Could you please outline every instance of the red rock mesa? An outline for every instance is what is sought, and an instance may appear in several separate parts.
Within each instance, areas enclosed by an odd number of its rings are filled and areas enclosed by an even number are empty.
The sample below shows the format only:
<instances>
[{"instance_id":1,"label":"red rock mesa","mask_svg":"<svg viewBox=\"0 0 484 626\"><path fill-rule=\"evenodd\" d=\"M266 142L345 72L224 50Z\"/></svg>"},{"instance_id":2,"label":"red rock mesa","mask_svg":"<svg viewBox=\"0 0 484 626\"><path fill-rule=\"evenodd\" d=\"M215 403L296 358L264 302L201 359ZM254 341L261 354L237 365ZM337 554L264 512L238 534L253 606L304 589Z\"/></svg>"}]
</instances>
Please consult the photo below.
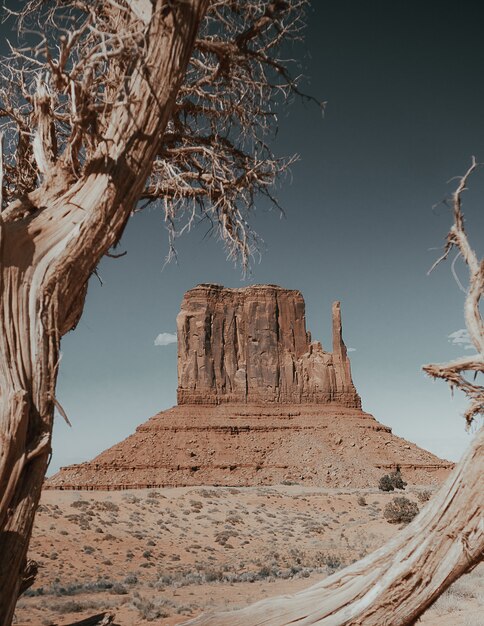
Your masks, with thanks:
<instances>
[{"instance_id":1,"label":"red rock mesa","mask_svg":"<svg viewBox=\"0 0 484 626\"><path fill-rule=\"evenodd\" d=\"M135 433L88 462L63 468L46 483L47 488L74 489L115 489L193 485L254 485L290 482L332 487L374 487L383 473L400 466L406 480L415 483L429 483L441 481L453 465L395 435L361 408L361 401L352 381L349 361L342 335L340 304L335 302L332 311L333 352L325 352L319 342L312 342L305 321L305 305L301 292L270 285L259 285L238 289L228 289L218 285L202 284L186 293L178 317L178 405L156 415L136 429Z\"/></svg>"},{"instance_id":2,"label":"red rock mesa","mask_svg":"<svg viewBox=\"0 0 484 626\"><path fill-rule=\"evenodd\" d=\"M337 301L333 306L333 352L324 352L319 342L311 342L311 334L306 330L305 305L301 292L270 285L260 285L239 289L228 289L220 286L203 284L186 293L177 319L178 341L178 404L265 403L314 403L323 404L335 402L347 407L361 408L361 402L351 379L350 364L342 335L340 305Z\"/></svg>"}]
</instances>

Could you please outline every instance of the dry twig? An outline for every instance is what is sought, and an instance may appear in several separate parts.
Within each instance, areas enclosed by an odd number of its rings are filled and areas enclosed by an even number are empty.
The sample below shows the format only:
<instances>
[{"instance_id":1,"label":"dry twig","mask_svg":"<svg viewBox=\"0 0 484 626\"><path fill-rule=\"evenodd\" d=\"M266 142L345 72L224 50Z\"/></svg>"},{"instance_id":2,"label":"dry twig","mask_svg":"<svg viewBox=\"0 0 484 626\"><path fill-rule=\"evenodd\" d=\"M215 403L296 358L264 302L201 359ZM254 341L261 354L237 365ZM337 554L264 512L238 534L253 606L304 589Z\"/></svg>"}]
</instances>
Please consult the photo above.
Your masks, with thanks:
<instances>
[{"instance_id":1,"label":"dry twig","mask_svg":"<svg viewBox=\"0 0 484 626\"><path fill-rule=\"evenodd\" d=\"M244 269L257 246L257 237L247 219L260 195L279 207L272 190L277 179L286 173L294 158L276 158L266 140L277 129L277 112L294 94L314 101L300 91L301 75L292 75L290 67L298 68L294 59L284 57L282 50L289 50L289 42L301 39L307 0L269 2L265 0L211 0L201 25L187 71L141 198L161 201L170 239L169 260L173 256L175 239L198 222L205 220L225 244L229 257L241 259ZM86 171L99 145L106 141L107 121L114 109L126 106L133 97L125 88L137 63L146 53L145 26L150 17L150 2L110 2L74 0L31 0L16 15L21 27L38 33L38 43L11 49L11 56L0 65L0 124L8 143L5 177L4 205L30 192L61 169L78 181ZM24 206L21 213L9 213L8 219L16 219L26 213Z\"/></svg>"},{"instance_id":2,"label":"dry twig","mask_svg":"<svg viewBox=\"0 0 484 626\"><path fill-rule=\"evenodd\" d=\"M281 53L284 41L299 38L306 0L26 0L16 15L21 32L28 33L28 39L11 47L10 57L0 62L0 131L6 140L0 165L2 197L0 228L0 624L11 624L32 526L50 454L61 336L75 327L82 313L87 284L102 257L117 245L131 214L140 207L138 201L162 200L172 242L177 235L197 221L206 219L226 244L229 255L240 257L245 266L253 251L255 239L247 220L259 194L273 199L270 187L289 163L275 158L265 140L276 127L275 105L285 103L292 93L301 93Z\"/></svg>"},{"instance_id":3,"label":"dry twig","mask_svg":"<svg viewBox=\"0 0 484 626\"><path fill-rule=\"evenodd\" d=\"M462 208L462 193L466 191L469 178L481 165L473 156L471 165L463 176L459 179L459 183L452 197L453 223L447 235L443 253L432 266L429 273L443 261L447 258L452 249L455 247L469 269L469 287L465 290L466 294L464 309L465 323L472 343L476 350L476 354L465 357L443 364L430 364L423 367L426 373L435 378L440 378L448 382L452 390L456 388L464 392L470 400L470 404L464 415L469 428L477 414L484 414L484 387L475 383L478 373L484 373L484 324L480 313L479 304L484 288L484 259L479 260L475 252L471 247L465 229ZM470 382L466 377L467 372L474 372L474 381Z\"/></svg>"}]
</instances>

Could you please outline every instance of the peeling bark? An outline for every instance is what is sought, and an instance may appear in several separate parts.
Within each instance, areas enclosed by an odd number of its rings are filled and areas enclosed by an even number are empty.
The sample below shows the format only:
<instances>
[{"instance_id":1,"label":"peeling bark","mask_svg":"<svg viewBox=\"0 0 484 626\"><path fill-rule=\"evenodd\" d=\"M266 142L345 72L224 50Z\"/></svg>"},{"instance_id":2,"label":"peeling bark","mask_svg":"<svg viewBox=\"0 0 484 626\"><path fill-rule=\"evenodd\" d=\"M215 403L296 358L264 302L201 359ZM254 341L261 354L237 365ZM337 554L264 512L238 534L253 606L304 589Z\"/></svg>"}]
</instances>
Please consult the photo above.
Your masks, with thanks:
<instances>
[{"instance_id":1,"label":"peeling bark","mask_svg":"<svg viewBox=\"0 0 484 626\"><path fill-rule=\"evenodd\" d=\"M34 584L38 573L38 565L36 561L29 559L26 564L23 570L20 588L19 595L21 595Z\"/></svg>"},{"instance_id":2,"label":"peeling bark","mask_svg":"<svg viewBox=\"0 0 484 626\"><path fill-rule=\"evenodd\" d=\"M482 559L484 550L484 535L482 527L482 512L484 501L481 478L484 467L484 429L481 429L461 461L438 492L414 521L384 546L365 558L309 588L291 596L269 598L241 610L202 616L184 623L197 626L282 626L291 624L331 626L410 626L428 608L437 597L461 575L475 566Z\"/></svg>"},{"instance_id":3,"label":"peeling bark","mask_svg":"<svg viewBox=\"0 0 484 626\"><path fill-rule=\"evenodd\" d=\"M187 0L175 4L165 0L158 0L146 29L147 48L145 57L132 71L126 103L114 109L107 124L105 141L100 143L83 176L73 184L71 175L54 162L55 151L51 141L46 139L49 132L45 102L39 103L41 121L34 148L40 171L45 171L45 183L24 201L8 207L0 217L0 577L0 624L10 625L18 595L35 513L49 459L61 336L75 324L81 313L87 281L101 258L118 241L145 184L192 50L197 29L209 0Z\"/></svg>"}]
</instances>

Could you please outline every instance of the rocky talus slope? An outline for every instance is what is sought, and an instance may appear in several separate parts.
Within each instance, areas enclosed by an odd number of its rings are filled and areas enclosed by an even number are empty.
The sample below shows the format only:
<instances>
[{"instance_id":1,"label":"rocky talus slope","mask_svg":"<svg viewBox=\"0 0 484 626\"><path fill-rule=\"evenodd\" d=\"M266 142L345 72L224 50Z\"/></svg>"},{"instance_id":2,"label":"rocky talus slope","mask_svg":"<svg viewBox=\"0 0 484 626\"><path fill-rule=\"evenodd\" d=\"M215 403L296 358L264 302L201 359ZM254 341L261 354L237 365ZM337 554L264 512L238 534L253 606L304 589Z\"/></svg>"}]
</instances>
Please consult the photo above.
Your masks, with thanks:
<instances>
[{"instance_id":1,"label":"rocky talus slope","mask_svg":"<svg viewBox=\"0 0 484 626\"><path fill-rule=\"evenodd\" d=\"M178 405L156 415L136 429L135 433L89 462L63 468L47 482L46 488L75 489L112 489L196 485L222 485L245 486L290 482L329 487L367 487L376 485L381 475L399 465L406 479L414 484L437 483L443 479L452 465L411 443L393 435L390 429L361 409L361 402L352 381L349 361L343 338L339 303L333 304L333 352L325 352L319 342L313 342L305 324L305 306L301 293L270 285L228 290L218 285L200 285L185 295L178 319Z\"/></svg>"}]
</instances>

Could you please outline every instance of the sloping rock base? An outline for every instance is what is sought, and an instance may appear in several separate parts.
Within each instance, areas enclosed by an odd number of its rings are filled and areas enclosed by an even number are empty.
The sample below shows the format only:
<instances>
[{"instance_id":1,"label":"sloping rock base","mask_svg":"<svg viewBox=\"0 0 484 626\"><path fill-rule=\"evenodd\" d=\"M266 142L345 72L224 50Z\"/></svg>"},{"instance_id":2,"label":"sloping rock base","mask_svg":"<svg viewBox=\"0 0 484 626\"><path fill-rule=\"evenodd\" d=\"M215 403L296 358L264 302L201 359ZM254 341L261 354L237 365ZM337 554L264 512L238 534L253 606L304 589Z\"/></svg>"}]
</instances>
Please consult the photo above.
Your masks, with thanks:
<instances>
[{"instance_id":1,"label":"sloping rock base","mask_svg":"<svg viewBox=\"0 0 484 626\"><path fill-rule=\"evenodd\" d=\"M376 487L380 477L400 465L405 480L413 484L435 484L441 482L453 465L391 433L391 429L379 423L371 415L360 410L336 405L273 405L225 404L217 406L177 406L156 415L136 429L135 433L89 462L63 468L47 482L46 488L67 489L101 489L112 490L134 488L203 485L243 486L276 484L286 482L331 487Z\"/></svg>"}]
</instances>

